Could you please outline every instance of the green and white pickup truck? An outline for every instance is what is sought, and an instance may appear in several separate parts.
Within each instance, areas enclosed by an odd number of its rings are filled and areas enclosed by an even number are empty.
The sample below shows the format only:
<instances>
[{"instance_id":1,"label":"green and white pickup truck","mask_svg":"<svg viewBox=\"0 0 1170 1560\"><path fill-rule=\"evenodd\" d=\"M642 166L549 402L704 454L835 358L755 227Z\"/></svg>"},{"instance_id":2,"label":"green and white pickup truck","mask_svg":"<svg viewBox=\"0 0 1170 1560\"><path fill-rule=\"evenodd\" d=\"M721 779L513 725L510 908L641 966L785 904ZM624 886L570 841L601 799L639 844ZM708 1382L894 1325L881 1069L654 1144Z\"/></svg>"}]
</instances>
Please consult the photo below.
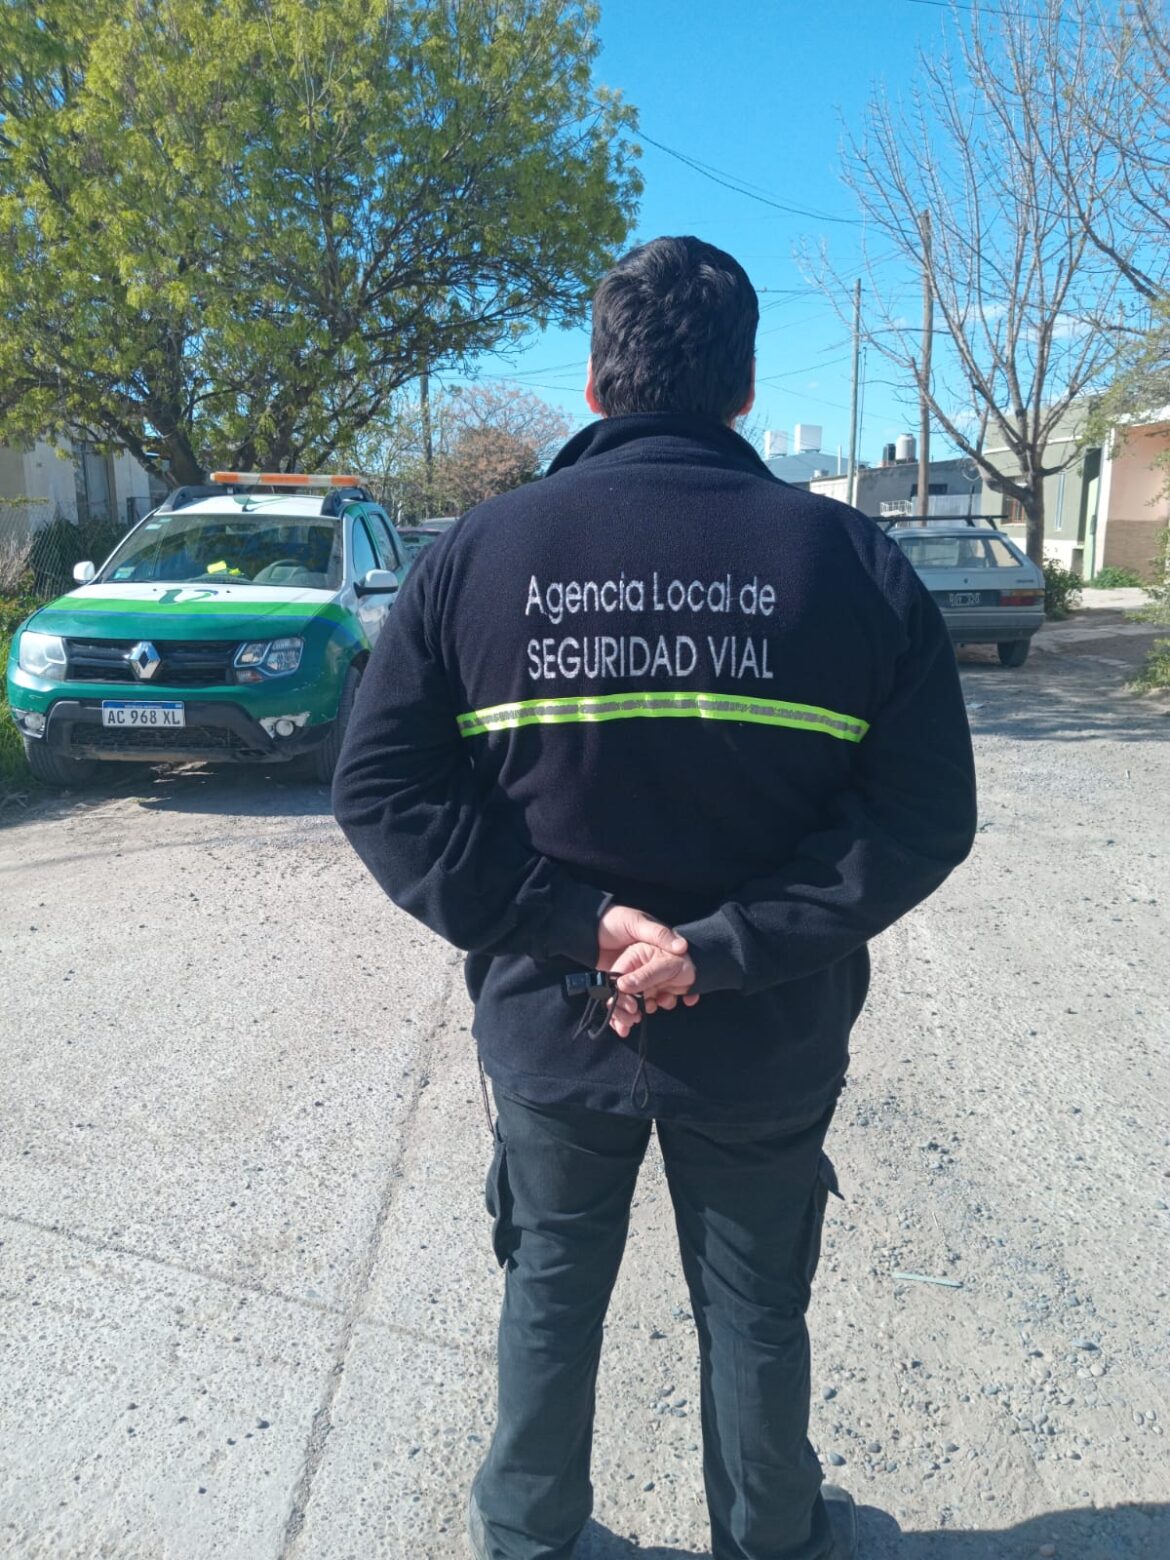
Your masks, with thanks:
<instances>
[{"instance_id":1,"label":"green and white pickup truck","mask_svg":"<svg viewBox=\"0 0 1170 1560\"><path fill-rule=\"evenodd\" d=\"M8 671L8 699L35 777L52 785L75 786L91 778L101 760L263 762L300 759L302 772L323 783L331 777L364 666L409 565L408 554L388 517L358 478L217 472L208 486L180 488L132 530L100 569L83 562L73 570L80 587L32 614L14 636Z\"/></svg>"}]
</instances>

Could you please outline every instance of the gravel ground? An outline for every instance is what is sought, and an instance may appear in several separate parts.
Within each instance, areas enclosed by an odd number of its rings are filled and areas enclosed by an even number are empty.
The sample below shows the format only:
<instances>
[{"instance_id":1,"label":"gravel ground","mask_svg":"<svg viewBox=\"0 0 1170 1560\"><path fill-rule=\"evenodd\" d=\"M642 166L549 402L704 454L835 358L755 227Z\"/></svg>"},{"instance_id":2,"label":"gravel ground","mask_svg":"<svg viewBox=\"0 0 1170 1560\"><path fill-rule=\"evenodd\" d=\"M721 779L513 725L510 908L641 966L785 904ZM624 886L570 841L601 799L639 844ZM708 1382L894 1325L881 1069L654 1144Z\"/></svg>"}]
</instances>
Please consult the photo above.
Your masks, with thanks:
<instances>
[{"instance_id":1,"label":"gravel ground","mask_svg":"<svg viewBox=\"0 0 1170 1560\"><path fill-rule=\"evenodd\" d=\"M0 1553L28 1560L442 1560L462 1554L462 1503L492 1421L492 1339L500 1286L479 1194L490 1148L467 1031L470 1015L453 954L379 899L324 811L325 793L265 775L127 773L104 796L38 806L0 836L0 990L5 1021L0 1121ZM1102 609L1045 631L1025 668L1006 672L977 650L961 658L983 784L980 834L971 862L928 904L879 941L872 999L856 1034L853 1072L828 1144L848 1200L831 1205L814 1305L813 1435L832 1476L862 1502L866 1560L1166 1560L1170 1553L1170 1264L1170 1100L1165 906L1170 898L1170 722L1165 703L1127 698L1120 687L1148 641ZM596 1514L581 1560L705 1555L693 1333L661 1168L653 1149L641 1181L627 1260L610 1317L597 1423Z\"/></svg>"}]
</instances>

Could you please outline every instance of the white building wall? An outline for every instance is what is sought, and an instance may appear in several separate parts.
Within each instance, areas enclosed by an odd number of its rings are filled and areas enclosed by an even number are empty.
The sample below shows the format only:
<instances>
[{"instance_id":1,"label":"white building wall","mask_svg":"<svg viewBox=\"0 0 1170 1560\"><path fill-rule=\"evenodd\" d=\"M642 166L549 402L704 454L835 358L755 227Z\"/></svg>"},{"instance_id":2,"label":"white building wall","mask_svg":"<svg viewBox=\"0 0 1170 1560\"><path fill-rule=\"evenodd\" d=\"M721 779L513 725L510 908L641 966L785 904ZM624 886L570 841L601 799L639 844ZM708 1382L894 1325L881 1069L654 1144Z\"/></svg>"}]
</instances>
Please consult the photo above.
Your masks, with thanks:
<instances>
[{"instance_id":1,"label":"white building wall","mask_svg":"<svg viewBox=\"0 0 1170 1560\"><path fill-rule=\"evenodd\" d=\"M49 523L60 514L71 519L76 519L76 496L72 461L59 459L53 445L39 441L30 448L0 445L0 531L6 536L23 537Z\"/></svg>"},{"instance_id":2,"label":"white building wall","mask_svg":"<svg viewBox=\"0 0 1170 1560\"><path fill-rule=\"evenodd\" d=\"M132 456L125 452L121 452L112 457L112 494L116 511L115 517L128 525L145 513L150 507L150 489L148 473ZM133 501L133 513L131 513L131 501Z\"/></svg>"},{"instance_id":3,"label":"white building wall","mask_svg":"<svg viewBox=\"0 0 1170 1560\"><path fill-rule=\"evenodd\" d=\"M0 444L0 523L7 529L35 530L61 516L72 521L78 520L77 473L74 452L66 439L59 445L42 440L27 448ZM122 451L108 458L111 519L129 525L151 507L150 483L146 470L130 455Z\"/></svg>"},{"instance_id":4,"label":"white building wall","mask_svg":"<svg viewBox=\"0 0 1170 1560\"><path fill-rule=\"evenodd\" d=\"M60 516L73 520L77 518L76 484L73 459L70 454L60 455L57 446L46 441L37 441L31 448L23 452L24 482L21 495L39 501L29 510L30 529L34 529Z\"/></svg>"}]
</instances>

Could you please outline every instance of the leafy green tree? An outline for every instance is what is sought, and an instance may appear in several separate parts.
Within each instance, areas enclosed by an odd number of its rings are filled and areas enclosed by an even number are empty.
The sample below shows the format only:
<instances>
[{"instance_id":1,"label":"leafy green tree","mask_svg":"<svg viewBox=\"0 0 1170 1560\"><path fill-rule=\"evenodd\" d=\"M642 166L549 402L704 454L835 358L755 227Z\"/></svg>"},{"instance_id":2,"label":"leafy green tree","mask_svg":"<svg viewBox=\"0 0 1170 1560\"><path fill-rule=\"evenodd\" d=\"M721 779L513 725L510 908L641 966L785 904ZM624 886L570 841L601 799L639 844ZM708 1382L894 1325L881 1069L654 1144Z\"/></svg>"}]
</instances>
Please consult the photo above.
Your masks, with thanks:
<instances>
[{"instance_id":1,"label":"leafy green tree","mask_svg":"<svg viewBox=\"0 0 1170 1560\"><path fill-rule=\"evenodd\" d=\"M36 7L0 5L0 438L70 431L119 447L176 481L198 480L212 465L292 469L323 464L376 420L394 391L429 368L459 366L541 324L581 318L590 288L627 235L639 190L631 108L593 83L596 7L576 0L89 0L48 0Z\"/></svg>"}]
</instances>

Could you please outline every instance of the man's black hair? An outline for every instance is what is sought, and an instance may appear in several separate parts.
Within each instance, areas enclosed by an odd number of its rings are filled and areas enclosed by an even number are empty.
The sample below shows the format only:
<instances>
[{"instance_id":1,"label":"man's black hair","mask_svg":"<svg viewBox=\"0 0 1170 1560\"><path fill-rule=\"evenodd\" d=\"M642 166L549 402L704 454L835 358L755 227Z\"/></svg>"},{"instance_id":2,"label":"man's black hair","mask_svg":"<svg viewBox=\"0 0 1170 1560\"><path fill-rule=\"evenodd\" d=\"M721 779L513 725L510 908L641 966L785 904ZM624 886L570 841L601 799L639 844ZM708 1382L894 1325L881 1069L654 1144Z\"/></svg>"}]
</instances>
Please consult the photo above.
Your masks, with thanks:
<instances>
[{"instance_id":1,"label":"man's black hair","mask_svg":"<svg viewBox=\"0 0 1170 1560\"><path fill-rule=\"evenodd\" d=\"M741 411L751 392L755 337L759 314L757 295L744 269L731 255L693 236L657 238L627 253L603 279L593 299L591 352L594 391L605 416L650 412L689 413L728 423Z\"/></svg>"}]
</instances>

